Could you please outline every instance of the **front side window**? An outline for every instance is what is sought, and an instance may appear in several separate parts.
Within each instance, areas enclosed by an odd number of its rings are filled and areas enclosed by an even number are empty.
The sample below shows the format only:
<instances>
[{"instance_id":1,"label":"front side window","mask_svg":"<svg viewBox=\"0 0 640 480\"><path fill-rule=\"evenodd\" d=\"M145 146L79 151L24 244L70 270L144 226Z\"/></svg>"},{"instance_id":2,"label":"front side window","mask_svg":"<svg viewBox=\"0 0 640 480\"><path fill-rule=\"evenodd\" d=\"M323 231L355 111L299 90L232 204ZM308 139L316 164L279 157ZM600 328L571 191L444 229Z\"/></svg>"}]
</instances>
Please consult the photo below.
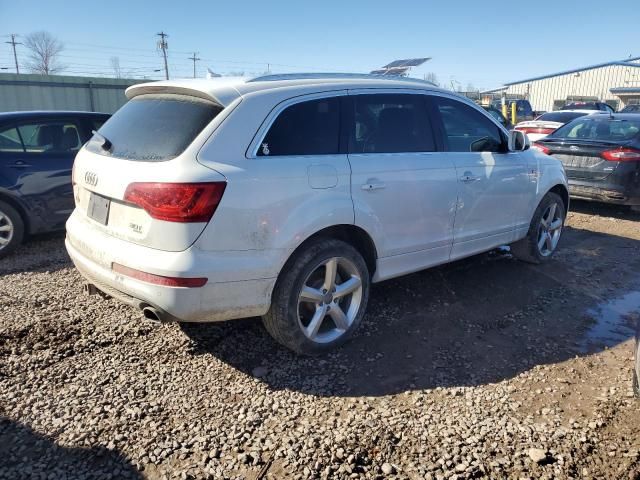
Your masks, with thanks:
<instances>
[{"instance_id":1,"label":"front side window","mask_svg":"<svg viewBox=\"0 0 640 480\"><path fill-rule=\"evenodd\" d=\"M17 127L21 139L24 145L25 151L29 153L66 152L78 151L82 144L80 138L78 126L74 123L66 121L53 122L43 122L27 124L23 124Z\"/></svg>"},{"instance_id":2,"label":"front side window","mask_svg":"<svg viewBox=\"0 0 640 480\"><path fill-rule=\"evenodd\" d=\"M24 152L24 149L18 133L17 128L13 127L7 128L0 128L0 152Z\"/></svg>"},{"instance_id":3,"label":"front side window","mask_svg":"<svg viewBox=\"0 0 640 480\"><path fill-rule=\"evenodd\" d=\"M329 98L306 101L289 106L280 113L259 146L257 156L279 156L330 155L339 153L340 127L340 97Z\"/></svg>"},{"instance_id":4,"label":"front side window","mask_svg":"<svg viewBox=\"0 0 640 480\"><path fill-rule=\"evenodd\" d=\"M431 125L429 119L425 96L410 94L375 94L371 95L354 95L354 125L349 143L349 153L391 153L430 152L435 151L435 144Z\"/></svg>"},{"instance_id":5,"label":"front side window","mask_svg":"<svg viewBox=\"0 0 640 480\"><path fill-rule=\"evenodd\" d=\"M444 130L445 139L450 152L505 152L505 143L499 128L484 115L475 109L456 100L434 96L433 98L441 117Z\"/></svg>"}]
</instances>

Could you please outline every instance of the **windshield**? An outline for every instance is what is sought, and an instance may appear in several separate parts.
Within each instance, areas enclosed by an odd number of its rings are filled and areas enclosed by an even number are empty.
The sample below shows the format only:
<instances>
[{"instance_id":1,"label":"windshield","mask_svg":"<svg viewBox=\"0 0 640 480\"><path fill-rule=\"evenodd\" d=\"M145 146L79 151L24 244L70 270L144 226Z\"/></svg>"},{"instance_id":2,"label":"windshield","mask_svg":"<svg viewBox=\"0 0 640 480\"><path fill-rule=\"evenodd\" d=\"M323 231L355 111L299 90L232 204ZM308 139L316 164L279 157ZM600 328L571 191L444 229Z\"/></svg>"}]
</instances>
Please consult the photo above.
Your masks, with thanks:
<instances>
[{"instance_id":1,"label":"windshield","mask_svg":"<svg viewBox=\"0 0 640 480\"><path fill-rule=\"evenodd\" d=\"M630 140L636 137L640 131L640 118L637 120L617 119L606 116L602 116L605 118L594 118L594 116L585 116L561 127L549 136L549 138L562 138L592 140L615 141L625 141Z\"/></svg>"},{"instance_id":2,"label":"windshield","mask_svg":"<svg viewBox=\"0 0 640 480\"><path fill-rule=\"evenodd\" d=\"M164 95L143 95L132 99L121 108L103 125L87 144L86 148L94 153L126 159L142 161L160 161L172 159L181 154L210 121L211 122L223 108L209 101L187 95Z\"/></svg>"},{"instance_id":3,"label":"windshield","mask_svg":"<svg viewBox=\"0 0 640 480\"><path fill-rule=\"evenodd\" d=\"M556 112L550 112L543 114L535 120L543 121L547 121L563 123L567 123L575 119L586 115L586 113L574 112L563 112L560 111Z\"/></svg>"},{"instance_id":4,"label":"windshield","mask_svg":"<svg viewBox=\"0 0 640 480\"><path fill-rule=\"evenodd\" d=\"M631 104L633 105L628 105L621 110L621 113L629 113L640 112L640 104Z\"/></svg>"}]
</instances>

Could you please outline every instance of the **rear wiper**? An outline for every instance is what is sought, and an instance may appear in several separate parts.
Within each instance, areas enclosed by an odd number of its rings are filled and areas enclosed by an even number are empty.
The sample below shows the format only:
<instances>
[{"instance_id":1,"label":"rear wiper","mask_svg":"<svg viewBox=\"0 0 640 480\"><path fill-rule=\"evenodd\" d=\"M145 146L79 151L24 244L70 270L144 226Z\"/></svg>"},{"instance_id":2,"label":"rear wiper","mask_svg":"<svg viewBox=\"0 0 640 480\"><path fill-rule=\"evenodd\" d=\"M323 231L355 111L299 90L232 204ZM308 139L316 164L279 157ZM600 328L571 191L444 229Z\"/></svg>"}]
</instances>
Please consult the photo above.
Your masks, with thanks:
<instances>
[{"instance_id":1,"label":"rear wiper","mask_svg":"<svg viewBox=\"0 0 640 480\"><path fill-rule=\"evenodd\" d=\"M105 136L98 132L94 130L92 130L92 134L102 140L100 145L102 149L110 153L113 145L111 141L106 138Z\"/></svg>"}]
</instances>

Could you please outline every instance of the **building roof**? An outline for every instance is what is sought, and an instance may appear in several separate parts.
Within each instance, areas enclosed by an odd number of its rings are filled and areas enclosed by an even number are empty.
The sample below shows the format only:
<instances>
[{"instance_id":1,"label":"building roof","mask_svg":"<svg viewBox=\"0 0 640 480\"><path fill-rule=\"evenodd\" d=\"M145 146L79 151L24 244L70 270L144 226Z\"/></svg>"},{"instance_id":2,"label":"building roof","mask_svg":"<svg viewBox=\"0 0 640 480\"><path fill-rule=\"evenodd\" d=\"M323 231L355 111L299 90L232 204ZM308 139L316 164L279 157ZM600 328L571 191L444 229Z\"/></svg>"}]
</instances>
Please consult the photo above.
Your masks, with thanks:
<instances>
[{"instance_id":1,"label":"building roof","mask_svg":"<svg viewBox=\"0 0 640 480\"><path fill-rule=\"evenodd\" d=\"M640 87L617 87L609 89L611 90L609 91L614 94L629 94L640 93Z\"/></svg>"},{"instance_id":2,"label":"building roof","mask_svg":"<svg viewBox=\"0 0 640 480\"><path fill-rule=\"evenodd\" d=\"M612 61L588 66L554 73L535 77L528 78L523 80L505 83L506 86L514 85L558 76L565 75L582 71L610 66L617 66L615 65L640 68L640 63L633 63L640 60L640 57L634 57L616 61Z\"/></svg>"}]
</instances>

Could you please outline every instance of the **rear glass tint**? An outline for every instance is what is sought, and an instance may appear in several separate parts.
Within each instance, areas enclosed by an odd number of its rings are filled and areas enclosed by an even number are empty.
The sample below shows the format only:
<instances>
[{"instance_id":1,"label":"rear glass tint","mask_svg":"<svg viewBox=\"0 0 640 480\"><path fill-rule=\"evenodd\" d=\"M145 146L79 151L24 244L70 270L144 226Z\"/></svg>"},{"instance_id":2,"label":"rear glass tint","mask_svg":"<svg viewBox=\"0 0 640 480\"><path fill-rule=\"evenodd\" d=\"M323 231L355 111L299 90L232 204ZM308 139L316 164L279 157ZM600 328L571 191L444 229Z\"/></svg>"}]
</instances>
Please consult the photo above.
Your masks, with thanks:
<instances>
[{"instance_id":1,"label":"rear glass tint","mask_svg":"<svg viewBox=\"0 0 640 480\"><path fill-rule=\"evenodd\" d=\"M640 129L640 120L612 119L608 116L596 119L590 116L576 120L561 127L549 136L552 138L565 138L591 140L618 141L623 141L630 140L638 136Z\"/></svg>"},{"instance_id":2,"label":"rear glass tint","mask_svg":"<svg viewBox=\"0 0 640 480\"><path fill-rule=\"evenodd\" d=\"M567 112L557 111L543 114L535 120L556 122L563 123L567 123L575 119L586 115L586 113L574 112Z\"/></svg>"},{"instance_id":3,"label":"rear glass tint","mask_svg":"<svg viewBox=\"0 0 640 480\"><path fill-rule=\"evenodd\" d=\"M87 149L95 153L126 159L141 161L158 161L169 160L181 154L210 121L211 122L223 108L206 100L184 95L143 95L132 99L113 115L98 131L99 135L94 135L87 145ZM105 148L110 143L110 148Z\"/></svg>"}]
</instances>

